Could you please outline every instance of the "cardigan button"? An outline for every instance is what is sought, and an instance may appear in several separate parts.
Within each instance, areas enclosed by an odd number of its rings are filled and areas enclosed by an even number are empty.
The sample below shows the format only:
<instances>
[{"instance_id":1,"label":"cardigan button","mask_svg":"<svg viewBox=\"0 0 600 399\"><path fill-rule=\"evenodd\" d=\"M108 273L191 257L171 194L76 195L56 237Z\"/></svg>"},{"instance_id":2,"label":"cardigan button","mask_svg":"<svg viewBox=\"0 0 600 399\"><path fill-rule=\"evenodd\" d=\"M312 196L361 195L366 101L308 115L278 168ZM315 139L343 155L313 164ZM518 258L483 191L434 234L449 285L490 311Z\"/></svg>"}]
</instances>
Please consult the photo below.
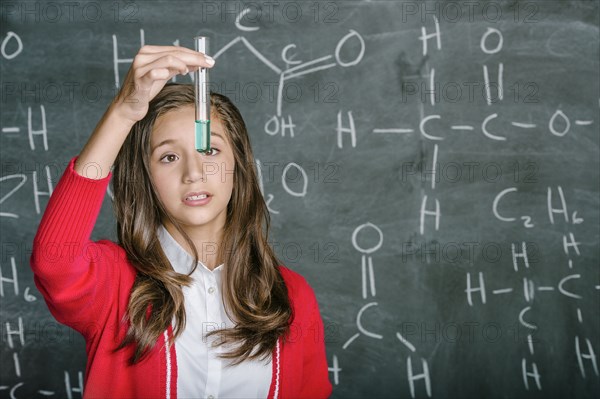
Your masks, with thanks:
<instances>
[{"instance_id":1,"label":"cardigan button","mask_svg":"<svg viewBox=\"0 0 600 399\"><path fill-rule=\"evenodd\" d=\"M213 294L215 290L215 288L213 287L209 287L208 290L209 294ZM210 399L214 399L214 397L209 396L208 398Z\"/></svg>"}]
</instances>

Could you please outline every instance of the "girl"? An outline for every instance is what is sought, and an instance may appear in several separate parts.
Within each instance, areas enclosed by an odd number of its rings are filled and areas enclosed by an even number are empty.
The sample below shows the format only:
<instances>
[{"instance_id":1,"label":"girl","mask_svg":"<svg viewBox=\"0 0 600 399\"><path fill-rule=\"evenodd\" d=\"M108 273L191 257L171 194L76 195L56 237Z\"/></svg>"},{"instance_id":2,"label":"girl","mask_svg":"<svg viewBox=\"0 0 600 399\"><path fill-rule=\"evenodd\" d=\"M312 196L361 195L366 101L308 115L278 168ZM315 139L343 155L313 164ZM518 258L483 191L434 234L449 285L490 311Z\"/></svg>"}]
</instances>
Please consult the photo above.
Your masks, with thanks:
<instances>
[{"instance_id":1,"label":"girl","mask_svg":"<svg viewBox=\"0 0 600 399\"><path fill-rule=\"evenodd\" d=\"M194 146L194 95L192 85L165 84L174 76L214 65L212 58L183 47L145 46L137 54L117 97L113 100L80 154L72 159L53 193L36 234L31 261L35 281L55 319L80 331L86 340L87 360L84 396L88 398L162 398L166 397L307 398L329 397L332 388L328 378L322 322L314 292L301 276L279 264L267 242L268 213L258 185L248 134L239 110L224 96L211 93L211 153L198 153ZM119 244L107 240L89 241L111 176Z\"/></svg>"}]
</instances>

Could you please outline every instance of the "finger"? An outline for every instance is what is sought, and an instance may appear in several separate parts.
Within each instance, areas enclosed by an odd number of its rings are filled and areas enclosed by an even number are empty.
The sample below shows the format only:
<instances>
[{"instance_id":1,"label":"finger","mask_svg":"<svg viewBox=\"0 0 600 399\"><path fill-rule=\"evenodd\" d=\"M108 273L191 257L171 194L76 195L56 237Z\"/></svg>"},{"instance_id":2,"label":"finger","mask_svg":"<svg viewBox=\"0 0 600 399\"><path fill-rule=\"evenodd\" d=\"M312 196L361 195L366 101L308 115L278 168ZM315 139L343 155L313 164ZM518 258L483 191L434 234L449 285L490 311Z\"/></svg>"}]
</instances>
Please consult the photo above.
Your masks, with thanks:
<instances>
[{"instance_id":1,"label":"finger","mask_svg":"<svg viewBox=\"0 0 600 399\"><path fill-rule=\"evenodd\" d=\"M148 62L164 56L171 55L175 56L184 62L191 68L192 66L209 68L213 66L215 62L211 62L212 58L203 53L181 47L171 46L155 46L164 50L165 49L170 48L171 50L138 53L135 59L147 60L144 62Z\"/></svg>"},{"instance_id":2,"label":"finger","mask_svg":"<svg viewBox=\"0 0 600 399\"><path fill-rule=\"evenodd\" d=\"M172 51L182 51L190 53L195 53L197 52L193 50L185 47L179 46L159 46L149 45L145 45L140 48L140 53L156 53Z\"/></svg>"},{"instance_id":3,"label":"finger","mask_svg":"<svg viewBox=\"0 0 600 399\"><path fill-rule=\"evenodd\" d=\"M180 73L185 73L189 70L187 66L183 61L178 58L171 55L165 55L143 66L139 66L136 71L135 77L140 78L146 74L153 69L163 68L171 71L175 74Z\"/></svg>"},{"instance_id":4,"label":"finger","mask_svg":"<svg viewBox=\"0 0 600 399\"><path fill-rule=\"evenodd\" d=\"M172 71L167 68L157 68L151 70L140 79L145 83L143 84L148 84L149 89L153 82L159 80L166 80L170 79L173 75Z\"/></svg>"}]
</instances>

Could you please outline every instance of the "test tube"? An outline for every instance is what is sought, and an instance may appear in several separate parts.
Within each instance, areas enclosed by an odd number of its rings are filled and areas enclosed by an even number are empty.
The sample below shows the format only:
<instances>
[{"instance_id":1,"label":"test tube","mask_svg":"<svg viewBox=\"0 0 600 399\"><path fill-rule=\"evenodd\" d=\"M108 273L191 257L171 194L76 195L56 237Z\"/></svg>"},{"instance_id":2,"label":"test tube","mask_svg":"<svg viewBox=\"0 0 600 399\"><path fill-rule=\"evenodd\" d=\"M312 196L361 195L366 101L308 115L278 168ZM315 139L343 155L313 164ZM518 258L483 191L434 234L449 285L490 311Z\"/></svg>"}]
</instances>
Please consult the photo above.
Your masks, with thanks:
<instances>
[{"instance_id":1,"label":"test tube","mask_svg":"<svg viewBox=\"0 0 600 399\"><path fill-rule=\"evenodd\" d=\"M208 68L199 68L195 73L195 147L198 152L206 152L210 151L210 100L209 85ZM204 36L199 36L194 38L195 46L195 50L203 53L209 56L209 38Z\"/></svg>"}]
</instances>

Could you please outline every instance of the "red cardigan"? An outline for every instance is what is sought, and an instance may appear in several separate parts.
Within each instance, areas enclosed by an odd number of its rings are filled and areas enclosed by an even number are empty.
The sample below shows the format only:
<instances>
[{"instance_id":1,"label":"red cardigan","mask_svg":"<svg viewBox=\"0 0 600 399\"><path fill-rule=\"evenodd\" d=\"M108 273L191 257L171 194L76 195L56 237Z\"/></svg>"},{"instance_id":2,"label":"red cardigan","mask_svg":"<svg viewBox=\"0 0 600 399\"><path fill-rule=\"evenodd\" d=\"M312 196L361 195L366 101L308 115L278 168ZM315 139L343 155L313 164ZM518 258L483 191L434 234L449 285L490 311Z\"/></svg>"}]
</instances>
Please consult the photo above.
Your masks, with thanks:
<instances>
[{"instance_id":1,"label":"red cardigan","mask_svg":"<svg viewBox=\"0 0 600 399\"><path fill-rule=\"evenodd\" d=\"M60 322L73 328L85 336L87 357L84 398L177 398L177 356L174 344L167 350L166 340L172 335L171 327L159 338L153 349L144 360L133 366L128 365L127 360L132 354L132 346L116 352L112 351L125 335L128 325L123 322L136 271L128 261L123 248L109 240L91 241L90 237L101 207L111 175L103 179L95 180L82 177L73 169L74 157L55 188L42 218L35 238L30 262L34 273L34 280L54 317ZM322 321L314 292L302 276L283 266L279 268L288 289L294 315L289 336L284 342L281 337L272 358L273 372L268 398L323 398L331 395L332 387L329 381Z\"/></svg>"}]
</instances>

